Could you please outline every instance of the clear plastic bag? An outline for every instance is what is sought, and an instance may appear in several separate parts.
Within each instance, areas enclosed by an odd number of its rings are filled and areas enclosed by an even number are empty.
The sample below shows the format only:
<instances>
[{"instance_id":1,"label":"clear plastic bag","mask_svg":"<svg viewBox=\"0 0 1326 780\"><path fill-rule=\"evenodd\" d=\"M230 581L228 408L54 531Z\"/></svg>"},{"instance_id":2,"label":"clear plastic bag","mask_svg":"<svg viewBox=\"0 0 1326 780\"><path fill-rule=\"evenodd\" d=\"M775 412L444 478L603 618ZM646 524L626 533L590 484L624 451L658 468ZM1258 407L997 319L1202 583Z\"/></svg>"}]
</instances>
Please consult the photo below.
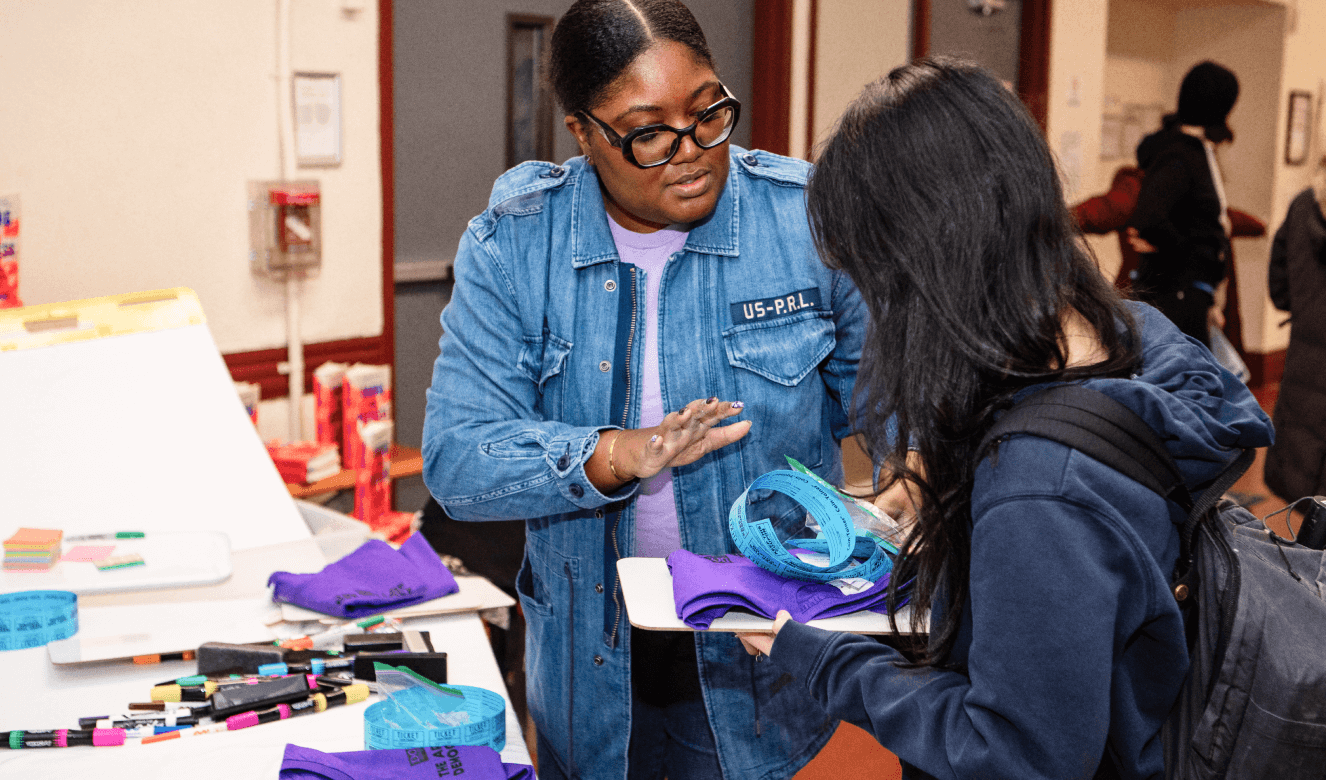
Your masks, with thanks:
<instances>
[{"instance_id":1,"label":"clear plastic bag","mask_svg":"<svg viewBox=\"0 0 1326 780\"><path fill-rule=\"evenodd\" d=\"M827 482L789 456L788 461L794 470L810 476L832 491L844 505L858 533L863 532L884 543L885 547L895 553L900 549L906 534L905 527L873 504L849 495ZM807 513L805 523L806 527L818 536L821 532L820 525L812 515Z\"/></svg>"},{"instance_id":2,"label":"clear plastic bag","mask_svg":"<svg viewBox=\"0 0 1326 780\"><path fill-rule=\"evenodd\" d=\"M394 705L387 717L388 724L400 728L438 728L468 724L471 714L465 708L466 699L462 690L431 681L406 668L375 662L374 666L378 690Z\"/></svg>"}]
</instances>

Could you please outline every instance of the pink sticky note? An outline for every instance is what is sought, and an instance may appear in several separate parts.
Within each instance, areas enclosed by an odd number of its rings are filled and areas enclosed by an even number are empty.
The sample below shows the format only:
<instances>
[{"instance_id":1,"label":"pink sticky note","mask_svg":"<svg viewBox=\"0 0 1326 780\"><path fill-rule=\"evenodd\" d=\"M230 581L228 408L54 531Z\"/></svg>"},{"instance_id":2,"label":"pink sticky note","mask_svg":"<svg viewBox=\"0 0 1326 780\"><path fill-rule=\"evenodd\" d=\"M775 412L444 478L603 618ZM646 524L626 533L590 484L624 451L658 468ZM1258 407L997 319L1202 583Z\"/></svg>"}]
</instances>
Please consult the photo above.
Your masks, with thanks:
<instances>
[{"instance_id":1,"label":"pink sticky note","mask_svg":"<svg viewBox=\"0 0 1326 780\"><path fill-rule=\"evenodd\" d=\"M106 546L78 546L71 548L68 552L61 556L62 560L69 561L81 561L94 562L102 560L109 556L114 549L114 545Z\"/></svg>"}]
</instances>

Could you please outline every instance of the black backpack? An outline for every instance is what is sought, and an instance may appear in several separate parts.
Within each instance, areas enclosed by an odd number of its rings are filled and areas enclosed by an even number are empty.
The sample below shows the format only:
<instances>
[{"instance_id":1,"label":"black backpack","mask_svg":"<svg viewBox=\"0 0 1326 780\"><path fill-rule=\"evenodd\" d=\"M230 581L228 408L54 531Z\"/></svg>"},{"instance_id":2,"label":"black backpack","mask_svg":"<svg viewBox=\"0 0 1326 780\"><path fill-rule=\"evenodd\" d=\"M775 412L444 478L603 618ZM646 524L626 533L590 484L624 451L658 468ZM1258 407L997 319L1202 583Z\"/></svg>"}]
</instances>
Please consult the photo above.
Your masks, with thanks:
<instances>
[{"instance_id":1,"label":"black backpack","mask_svg":"<svg viewBox=\"0 0 1326 780\"><path fill-rule=\"evenodd\" d=\"M1189 514L1180 530L1181 552L1170 582L1185 620L1191 663L1180 697L1164 727L1166 777L1181 780L1232 778L1291 780L1326 777L1326 553L1278 537L1248 511L1222 497L1253 461L1254 450L1247 450L1193 500L1161 439L1138 415L1102 393L1077 385L1059 385L1031 396L1004 413L987 435L979 452L986 452L989 443L1019 433L1055 440L1103 463L1183 507ZM1116 777L1108 751L1098 777Z\"/></svg>"}]
</instances>

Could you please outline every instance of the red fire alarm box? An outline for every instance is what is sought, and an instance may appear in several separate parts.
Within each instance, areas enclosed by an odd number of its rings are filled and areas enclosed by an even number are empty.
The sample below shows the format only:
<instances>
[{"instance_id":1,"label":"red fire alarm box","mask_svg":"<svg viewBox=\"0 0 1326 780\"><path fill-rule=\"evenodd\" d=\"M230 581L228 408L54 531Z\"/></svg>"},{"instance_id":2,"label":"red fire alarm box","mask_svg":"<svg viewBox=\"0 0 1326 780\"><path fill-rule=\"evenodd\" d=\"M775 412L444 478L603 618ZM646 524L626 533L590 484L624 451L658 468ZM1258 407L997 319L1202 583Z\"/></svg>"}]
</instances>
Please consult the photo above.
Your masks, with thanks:
<instances>
[{"instance_id":1,"label":"red fire alarm box","mask_svg":"<svg viewBox=\"0 0 1326 780\"><path fill-rule=\"evenodd\" d=\"M321 267L321 247L320 190L318 181L294 182L250 182L249 205L251 241L250 261L255 272L278 276L293 272L304 272Z\"/></svg>"}]
</instances>

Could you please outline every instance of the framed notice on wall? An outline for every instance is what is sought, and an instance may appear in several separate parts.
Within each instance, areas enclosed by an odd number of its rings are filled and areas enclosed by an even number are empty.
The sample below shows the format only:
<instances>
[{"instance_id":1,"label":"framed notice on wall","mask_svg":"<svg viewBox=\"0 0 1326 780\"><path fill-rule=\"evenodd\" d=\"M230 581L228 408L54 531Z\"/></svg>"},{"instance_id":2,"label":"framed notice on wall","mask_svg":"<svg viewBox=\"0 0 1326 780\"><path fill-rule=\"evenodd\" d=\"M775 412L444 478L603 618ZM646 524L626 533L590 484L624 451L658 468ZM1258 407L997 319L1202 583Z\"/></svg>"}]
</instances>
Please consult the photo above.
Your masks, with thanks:
<instances>
[{"instance_id":1,"label":"framed notice on wall","mask_svg":"<svg viewBox=\"0 0 1326 780\"><path fill-rule=\"evenodd\" d=\"M297 165L301 167L323 167L339 165L342 160L340 75L330 73L295 73L292 80L294 145Z\"/></svg>"},{"instance_id":2,"label":"framed notice on wall","mask_svg":"<svg viewBox=\"0 0 1326 780\"><path fill-rule=\"evenodd\" d=\"M1307 161L1310 143L1312 95L1308 91L1290 91L1288 113L1288 122L1285 153L1285 162L1290 165L1302 165Z\"/></svg>"}]
</instances>

